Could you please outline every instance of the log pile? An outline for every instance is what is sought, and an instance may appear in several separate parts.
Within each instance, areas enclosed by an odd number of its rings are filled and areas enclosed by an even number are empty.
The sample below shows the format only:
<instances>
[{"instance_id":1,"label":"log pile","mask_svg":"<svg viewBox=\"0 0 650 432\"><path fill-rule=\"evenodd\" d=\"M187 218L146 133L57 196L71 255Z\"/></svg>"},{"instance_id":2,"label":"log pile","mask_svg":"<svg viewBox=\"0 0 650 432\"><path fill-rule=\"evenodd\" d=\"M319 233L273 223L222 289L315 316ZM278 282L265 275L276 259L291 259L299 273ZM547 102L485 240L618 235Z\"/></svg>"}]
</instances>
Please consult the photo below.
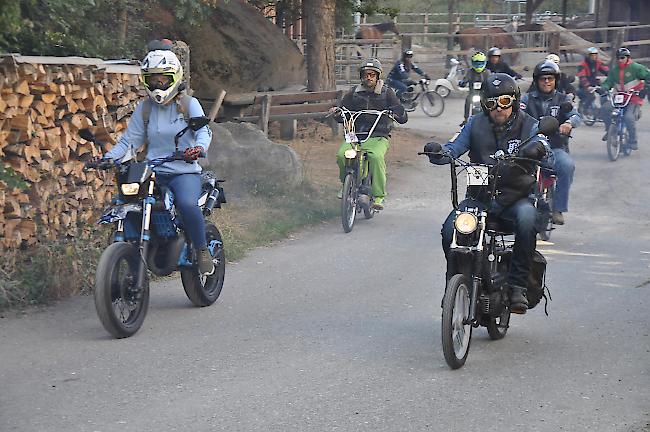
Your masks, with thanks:
<instances>
[{"instance_id":1,"label":"log pile","mask_svg":"<svg viewBox=\"0 0 650 432\"><path fill-rule=\"evenodd\" d=\"M92 226L97 215L97 210L105 207L112 193L112 178L111 173L83 172L84 161L103 152L95 145L81 138L78 133L79 129L88 128L110 148L126 125L127 120L143 94L138 82L138 67L105 65L100 59L5 56L0 60L0 154L5 173L13 173L18 182L10 182L0 175L0 249L30 245L41 239L51 239L78 236Z\"/></svg>"}]
</instances>

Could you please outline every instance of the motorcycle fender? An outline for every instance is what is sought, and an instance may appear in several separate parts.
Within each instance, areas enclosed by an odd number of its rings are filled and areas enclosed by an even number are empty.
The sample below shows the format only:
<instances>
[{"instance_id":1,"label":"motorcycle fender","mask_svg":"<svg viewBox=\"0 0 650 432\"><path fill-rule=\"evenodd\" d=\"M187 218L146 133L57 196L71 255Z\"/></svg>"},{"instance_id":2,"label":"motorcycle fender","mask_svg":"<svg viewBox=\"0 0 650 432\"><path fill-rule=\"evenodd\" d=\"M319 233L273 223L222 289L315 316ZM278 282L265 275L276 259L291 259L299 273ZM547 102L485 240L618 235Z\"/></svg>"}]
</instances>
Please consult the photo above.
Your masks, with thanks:
<instances>
[{"instance_id":1,"label":"motorcycle fender","mask_svg":"<svg viewBox=\"0 0 650 432\"><path fill-rule=\"evenodd\" d=\"M142 206L139 204L123 204L112 207L105 211L98 222L98 224L110 224L115 222L119 220L125 220L129 212L135 212L142 213Z\"/></svg>"},{"instance_id":2,"label":"motorcycle fender","mask_svg":"<svg viewBox=\"0 0 650 432\"><path fill-rule=\"evenodd\" d=\"M436 81L434 85L434 89L440 86L444 87L450 90L454 90L453 87L449 81L448 79L443 78L436 80Z\"/></svg>"}]
</instances>

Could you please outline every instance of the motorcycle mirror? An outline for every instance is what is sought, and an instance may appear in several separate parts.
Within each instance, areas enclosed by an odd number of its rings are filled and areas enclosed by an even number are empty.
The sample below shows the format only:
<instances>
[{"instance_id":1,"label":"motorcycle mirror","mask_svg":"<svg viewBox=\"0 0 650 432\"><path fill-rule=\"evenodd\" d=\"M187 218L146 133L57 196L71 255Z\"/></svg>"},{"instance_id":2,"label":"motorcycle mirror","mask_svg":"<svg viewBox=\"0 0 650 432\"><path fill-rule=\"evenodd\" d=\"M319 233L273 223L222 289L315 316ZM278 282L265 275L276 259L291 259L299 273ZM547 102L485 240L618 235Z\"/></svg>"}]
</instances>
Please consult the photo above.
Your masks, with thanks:
<instances>
[{"instance_id":1,"label":"motorcycle mirror","mask_svg":"<svg viewBox=\"0 0 650 432\"><path fill-rule=\"evenodd\" d=\"M502 150L497 150L493 156L494 159L500 159L504 157L505 156L505 152Z\"/></svg>"},{"instance_id":2,"label":"motorcycle mirror","mask_svg":"<svg viewBox=\"0 0 650 432\"><path fill-rule=\"evenodd\" d=\"M188 127L195 132L207 125L210 121L209 117L203 116L199 116L201 117L193 117L189 119Z\"/></svg>"},{"instance_id":3,"label":"motorcycle mirror","mask_svg":"<svg viewBox=\"0 0 650 432\"><path fill-rule=\"evenodd\" d=\"M540 118L538 129L540 134L547 135L551 135L557 132L559 128L559 121L555 117L549 116L545 116Z\"/></svg>"}]
</instances>

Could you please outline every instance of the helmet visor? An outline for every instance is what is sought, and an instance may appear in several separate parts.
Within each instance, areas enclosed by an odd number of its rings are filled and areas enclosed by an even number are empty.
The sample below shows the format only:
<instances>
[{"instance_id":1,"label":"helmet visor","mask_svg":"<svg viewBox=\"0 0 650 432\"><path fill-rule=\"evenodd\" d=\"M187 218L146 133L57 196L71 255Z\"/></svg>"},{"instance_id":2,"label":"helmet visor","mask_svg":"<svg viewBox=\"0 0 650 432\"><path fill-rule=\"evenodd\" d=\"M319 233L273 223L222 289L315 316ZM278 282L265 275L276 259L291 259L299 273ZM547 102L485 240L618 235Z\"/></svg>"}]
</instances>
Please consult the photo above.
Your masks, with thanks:
<instances>
[{"instance_id":1,"label":"helmet visor","mask_svg":"<svg viewBox=\"0 0 650 432\"><path fill-rule=\"evenodd\" d=\"M487 62L486 60L472 60L471 65L472 63L472 68L476 70L481 71L486 68Z\"/></svg>"},{"instance_id":2,"label":"helmet visor","mask_svg":"<svg viewBox=\"0 0 650 432\"><path fill-rule=\"evenodd\" d=\"M173 86L176 80L176 76L173 72L166 73L142 73L143 81L144 85L151 91L158 90L166 90Z\"/></svg>"},{"instance_id":3,"label":"helmet visor","mask_svg":"<svg viewBox=\"0 0 650 432\"><path fill-rule=\"evenodd\" d=\"M516 100L516 97L513 95L501 95L499 96L485 99L484 104L485 108L491 111L499 107L505 109L512 107Z\"/></svg>"}]
</instances>

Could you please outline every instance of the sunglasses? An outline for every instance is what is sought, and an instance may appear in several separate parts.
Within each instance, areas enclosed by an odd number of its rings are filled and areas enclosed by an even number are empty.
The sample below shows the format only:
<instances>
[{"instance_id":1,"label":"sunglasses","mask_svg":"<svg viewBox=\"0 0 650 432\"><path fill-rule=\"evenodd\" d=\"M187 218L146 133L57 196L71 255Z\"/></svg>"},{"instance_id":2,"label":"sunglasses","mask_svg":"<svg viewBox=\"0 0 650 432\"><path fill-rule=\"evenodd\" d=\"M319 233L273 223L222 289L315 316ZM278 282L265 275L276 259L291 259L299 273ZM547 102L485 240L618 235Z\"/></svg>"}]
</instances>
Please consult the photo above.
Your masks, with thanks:
<instances>
[{"instance_id":1,"label":"sunglasses","mask_svg":"<svg viewBox=\"0 0 650 432\"><path fill-rule=\"evenodd\" d=\"M553 76L542 76L538 78L538 81L544 81L546 82L555 81L556 78Z\"/></svg>"},{"instance_id":2,"label":"sunglasses","mask_svg":"<svg viewBox=\"0 0 650 432\"><path fill-rule=\"evenodd\" d=\"M619 55L618 60L624 60L628 58L627 56L620 56Z\"/></svg>"},{"instance_id":3,"label":"sunglasses","mask_svg":"<svg viewBox=\"0 0 650 432\"><path fill-rule=\"evenodd\" d=\"M516 97L511 95L502 95L497 97L489 98L485 99L483 103L486 109L490 110L490 111L494 110L498 107L503 109L507 109L511 107L514 103L516 101Z\"/></svg>"}]
</instances>

